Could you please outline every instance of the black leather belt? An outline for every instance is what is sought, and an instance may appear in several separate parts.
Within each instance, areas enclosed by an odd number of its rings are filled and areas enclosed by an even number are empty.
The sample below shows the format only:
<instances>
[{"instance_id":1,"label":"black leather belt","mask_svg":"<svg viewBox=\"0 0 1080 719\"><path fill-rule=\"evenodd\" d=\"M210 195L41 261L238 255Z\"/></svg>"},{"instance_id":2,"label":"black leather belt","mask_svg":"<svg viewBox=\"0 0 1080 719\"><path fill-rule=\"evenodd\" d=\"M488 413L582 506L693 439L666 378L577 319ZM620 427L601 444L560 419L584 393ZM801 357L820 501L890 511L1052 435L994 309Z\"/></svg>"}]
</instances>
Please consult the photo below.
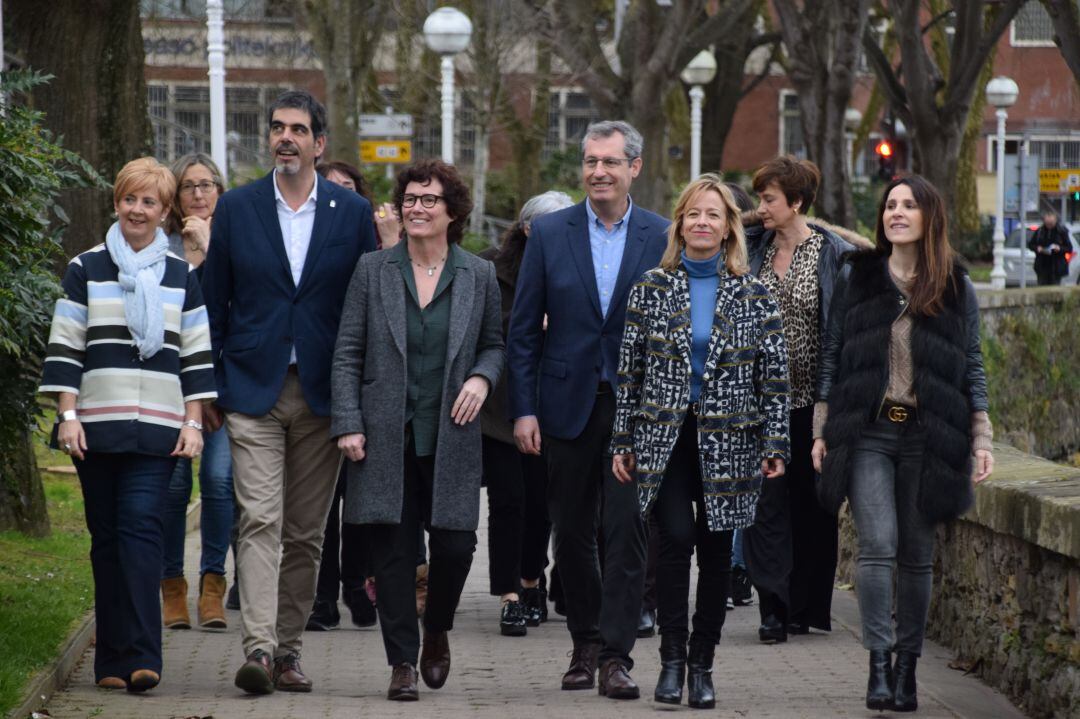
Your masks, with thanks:
<instances>
[{"instance_id":1,"label":"black leather belt","mask_svg":"<svg viewBox=\"0 0 1080 719\"><path fill-rule=\"evenodd\" d=\"M610 383L605 381L601 381L598 385L597 391L597 395L601 395L613 393L613 389Z\"/></svg>"},{"instance_id":2,"label":"black leather belt","mask_svg":"<svg viewBox=\"0 0 1080 719\"><path fill-rule=\"evenodd\" d=\"M917 412L916 408L908 406L896 404L884 404L879 413L879 418L883 418L895 423L905 423L909 421L917 421Z\"/></svg>"}]
</instances>

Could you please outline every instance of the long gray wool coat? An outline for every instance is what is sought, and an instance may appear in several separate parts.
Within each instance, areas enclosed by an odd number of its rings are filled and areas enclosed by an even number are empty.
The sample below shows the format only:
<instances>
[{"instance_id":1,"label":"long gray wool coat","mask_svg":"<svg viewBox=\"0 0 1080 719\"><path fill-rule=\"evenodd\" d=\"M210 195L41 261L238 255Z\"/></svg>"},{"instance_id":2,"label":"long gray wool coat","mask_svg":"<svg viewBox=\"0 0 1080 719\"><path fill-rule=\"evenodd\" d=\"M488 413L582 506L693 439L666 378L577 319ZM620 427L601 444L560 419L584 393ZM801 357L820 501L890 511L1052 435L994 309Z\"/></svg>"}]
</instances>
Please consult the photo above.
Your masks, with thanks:
<instances>
[{"instance_id":1,"label":"long gray wool coat","mask_svg":"<svg viewBox=\"0 0 1080 719\"><path fill-rule=\"evenodd\" d=\"M695 406L700 463L708 524L710 531L744 528L753 523L762 480L760 464L764 458L789 458L787 357L778 307L764 285L750 275L737 276L721 270L700 396ZM681 265L674 272L658 267L648 271L630 292L620 355L616 413L611 446L614 454L634 453L641 511L646 515L656 498L689 406L692 334L688 277Z\"/></svg>"},{"instance_id":2,"label":"long gray wool coat","mask_svg":"<svg viewBox=\"0 0 1080 719\"><path fill-rule=\"evenodd\" d=\"M361 256L348 288L333 359L331 436L364 432L366 457L358 462L347 461L347 490L343 521L359 524L399 524L402 511L406 390L406 288L399 264L409 259L398 247ZM495 387L505 362L499 289L493 264L456 247L451 256L456 268L451 287L451 310L441 415L436 444L431 522L433 527L456 530L475 530L478 524L481 475L481 427L478 419L460 427L451 420L450 410L466 378L479 374Z\"/></svg>"}]
</instances>

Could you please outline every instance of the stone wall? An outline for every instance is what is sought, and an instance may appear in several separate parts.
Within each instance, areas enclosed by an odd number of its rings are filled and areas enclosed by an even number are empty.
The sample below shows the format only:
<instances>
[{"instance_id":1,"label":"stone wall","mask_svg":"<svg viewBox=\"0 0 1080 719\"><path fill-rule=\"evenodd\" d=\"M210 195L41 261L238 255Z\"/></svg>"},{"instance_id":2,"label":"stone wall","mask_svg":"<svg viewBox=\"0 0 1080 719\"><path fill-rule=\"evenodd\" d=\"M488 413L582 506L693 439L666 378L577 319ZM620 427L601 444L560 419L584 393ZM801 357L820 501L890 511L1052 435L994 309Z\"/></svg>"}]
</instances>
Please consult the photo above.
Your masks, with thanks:
<instances>
[{"instance_id":1,"label":"stone wall","mask_svg":"<svg viewBox=\"0 0 1080 719\"><path fill-rule=\"evenodd\" d=\"M934 568L934 591L927 630L931 637L955 650L959 659L986 682L1002 690L1031 716L1080 719L1080 469L1050 462L1002 444L995 445L996 468L992 477L976 488L976 506L962 518L938 529ZM983 318L983 342L996 438L1046 456L1065 457L1080 450L1080 289L1042 288L1024 291L979 292ZM856 535L846 506L841 517L838 583L855 585Z\"/></svg>"}]
</instances>

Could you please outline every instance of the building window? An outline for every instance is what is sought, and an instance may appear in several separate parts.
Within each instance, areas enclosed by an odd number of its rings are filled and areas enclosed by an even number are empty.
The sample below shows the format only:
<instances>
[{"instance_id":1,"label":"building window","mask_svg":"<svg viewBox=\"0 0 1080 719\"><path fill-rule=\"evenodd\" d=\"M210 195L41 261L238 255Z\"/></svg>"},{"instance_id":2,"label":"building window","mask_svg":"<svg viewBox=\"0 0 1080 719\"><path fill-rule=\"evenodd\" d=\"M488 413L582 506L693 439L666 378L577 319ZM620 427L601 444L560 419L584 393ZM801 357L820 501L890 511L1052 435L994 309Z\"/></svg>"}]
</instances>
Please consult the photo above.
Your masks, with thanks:
<instances>
[{"instance_id":1,"label":"building window","mask_svg":"<svg viewBox=\"0 0 1080 719\"><path fill-rule=\"evenodd\" d=\"M292 0L222 0L225 20L256 21L293 21L295 13ZM155 19L161 18L174 19L206 19L206 0L140 0L141 17Z\"/></svg>"},{"instance_id":2,"label":"building window","mask_svg":"<svg viewBox=\"0 0 1080 719\"><path fill-rule=\"evenodd\" d=\"M1011 26L1010 42L1014 46L1053 46L1054 30L1052 20L1043 5L1037 0L1029 0L1018 12Z\"/></svg>"},{"instance_id":3,"label":"building window","mask_svg":"<svg viewBox=\"0 0 1080 719\"><path fill-rule=\"evenodd\" d=\"M799 101L798 96L794 91L782 90L780 96L780 154L789 154L801 159L805 159L806 153L799 111Z\"/></svg>"},{"instance_id":4,"label":"building window","mask_svg":"<svg viewBox=\"0 0 1080 719\"><path fill-rule=\"evenodd\" d=\"M543 151L543 158L548 159L555 152L578 148L590 123L600 120L599 114L594 107L590 98L586 93L570 89L552 89L549 101L549 119L548 130Z\"/></svg>"}]
</instances>

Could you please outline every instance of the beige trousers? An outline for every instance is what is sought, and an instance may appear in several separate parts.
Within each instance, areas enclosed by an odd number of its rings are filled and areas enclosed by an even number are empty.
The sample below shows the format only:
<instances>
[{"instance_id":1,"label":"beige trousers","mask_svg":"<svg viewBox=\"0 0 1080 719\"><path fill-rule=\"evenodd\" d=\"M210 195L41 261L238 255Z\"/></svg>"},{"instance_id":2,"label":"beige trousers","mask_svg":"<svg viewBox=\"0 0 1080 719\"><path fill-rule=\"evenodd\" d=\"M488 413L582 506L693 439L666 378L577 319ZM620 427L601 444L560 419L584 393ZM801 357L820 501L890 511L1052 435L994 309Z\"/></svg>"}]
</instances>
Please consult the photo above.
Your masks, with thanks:
<instances>
[{"instance_id":1,"label":"beige trousers","mask_svg":"<svg viewBox=\"0 0 1080 719\"><path fill-rule=\"evenodd\" d=\"M268 415L257 417L234 412L226 413L226 426L230 438L234 487L239 519L237 558L241 607L241 630L245 657L258 648L275 657L301 652L303 631L313 604L326 520L334 492L342 454L329 436L330 418L314 416L303 396L297 375L289 373L277 402Z\"/></svg>"}]
</instances>

